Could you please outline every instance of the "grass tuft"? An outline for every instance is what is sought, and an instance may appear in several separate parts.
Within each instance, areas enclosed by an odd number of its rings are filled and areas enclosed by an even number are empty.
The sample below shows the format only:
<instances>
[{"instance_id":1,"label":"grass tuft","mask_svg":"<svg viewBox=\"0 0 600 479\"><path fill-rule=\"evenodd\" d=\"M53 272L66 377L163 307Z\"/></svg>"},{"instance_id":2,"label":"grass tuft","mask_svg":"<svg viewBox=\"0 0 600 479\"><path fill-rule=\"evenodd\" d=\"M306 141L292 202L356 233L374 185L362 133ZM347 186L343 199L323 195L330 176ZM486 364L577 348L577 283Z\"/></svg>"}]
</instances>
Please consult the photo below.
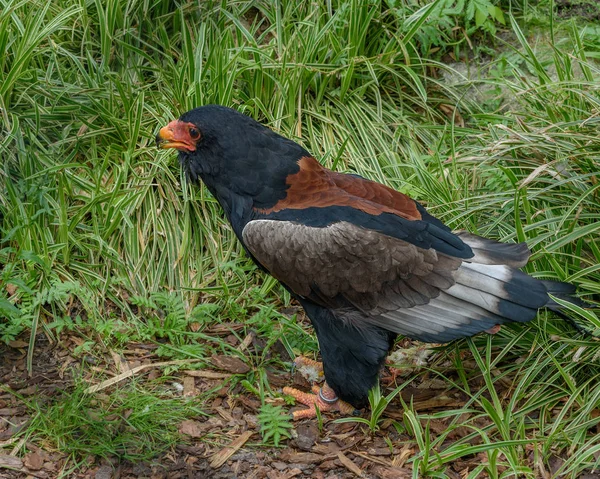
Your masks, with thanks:
<instances>
[{"instance_id":1,"label":"grass tuft","mask_svg":"<svg viewBox=\"0 0 600 479\"><path fill-rule=\"evenodd\" d=\"M90 454L99 457L137 462L151 459L173 447L183 441L177 430L180 423L189 416L204 414L193 401L167 396L164 392L144 390L133 385L124 389L117 389L106 395L89 395L84 392L86 385L81 384L66 392L49 404L29 403L35 414L27 433L42 444L47 443L76 460Z\"/></svg>"}]
</instances>

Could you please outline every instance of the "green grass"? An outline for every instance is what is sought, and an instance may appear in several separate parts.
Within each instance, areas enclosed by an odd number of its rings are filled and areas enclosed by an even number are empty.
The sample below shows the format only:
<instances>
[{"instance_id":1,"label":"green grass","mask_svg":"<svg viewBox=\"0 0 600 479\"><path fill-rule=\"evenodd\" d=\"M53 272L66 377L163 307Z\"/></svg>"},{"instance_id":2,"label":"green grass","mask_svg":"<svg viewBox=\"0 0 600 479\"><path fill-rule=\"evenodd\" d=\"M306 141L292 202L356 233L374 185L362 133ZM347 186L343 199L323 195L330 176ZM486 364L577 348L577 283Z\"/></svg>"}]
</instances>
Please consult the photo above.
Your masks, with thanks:
<instances>
[{"instance_id":1,"label":"green grass","mask_svg":"<svg viewBox=\"0 0 600 479\"><path fill-rule=\"evenodd\" d=\"M222 339L206 333L212 323L238 321L273 342L280 338L291 354L316 351L316 342L304 328L274 312L289 303L289 295L272 279L260 274L249 262L208 191L186 183L172 154L155 150L152 138L160 127L192 107L213 102L235 107L304 145L329 168L358 173L413 195L451 226L507 241L527 241L535 254L526 270L535 276L572 281L589 300L600 295L600 144L597 140L600 106L599 44L597 27L580 28L543 19L542 34L535 35L510 17L504 3L488 2L503 9L511 40L494 42L498 53L480 80L446 81L444 54L472 55L465 37L452 37L449 30L433 39L442 15L470 28L470 37L489 40L501 23L490 17L478 28L468 10L443 13L445 3L379 2L201 2L176 8L171 1L24 2L0 0L0 158L0 285L0 340L9 342L21 334L30 335L29 366L35 353L35 335L42 333L55 342L66 331L84 338L80 353L101 355L107 348L122 349L130 341L160 341L165 358L204 358L215 352L235 354ZM600 405L598 342L576 333L569 324L543 312L531 326L505 327L499 335L450 345L446 357L458 372L447 374L432 364L430 374L438 374L471 397L465 407L422 416L408 405L404 428L421 451L412 461L416 472L443 477L448 463L486 451L488 461L468 477L485 472L492 477L534 477L537 473L525 444L533 443L537 462L547 465L552 455L566 457L560 472L570 478L597 466L597 410ZM110 454L121 446L108 441L101 452L86 442L78 452L66 446L61 408L39 413L29 438L49 440L69 454ZM256 370L246 380L261 394L273 394L260 371L270 359L265 356L248 359ZM426 423L442 417L449 421L447 432L430 436ZM470 428L470 435L453 442L446 437L460 425ZM497 381L511 384L509 397L496 395ZM476 369L465 370L461 357L475 358ZM115 402L132 400L128 393L116 391ZM578 320L592 330L599 326L588 317ZM526 18L537 11L519 4Z\"/></svg>"},{"instance_id":2,"label":"green grass","mask_svg":"<svg viewBox=\"0 0 600 479\"><path fill-rule=\"evenodd\" d=\"M116 389L107 394L91 395L85 393L85 384L77 384L73 390L66 391L54 401L49 404L32 403L28 404L34 415L27 434L37 439L43 439L69 456L76 462L87 455L105 458L116 458L137 462L154 458L159 454L167 451L182 441L176 430L183 419L193 415L198 416L204 415L199 401L176 397L174 389L166 384L155 386L153 390L143 389L135 386L124 389Z\"/></svg>"}]
</instances>

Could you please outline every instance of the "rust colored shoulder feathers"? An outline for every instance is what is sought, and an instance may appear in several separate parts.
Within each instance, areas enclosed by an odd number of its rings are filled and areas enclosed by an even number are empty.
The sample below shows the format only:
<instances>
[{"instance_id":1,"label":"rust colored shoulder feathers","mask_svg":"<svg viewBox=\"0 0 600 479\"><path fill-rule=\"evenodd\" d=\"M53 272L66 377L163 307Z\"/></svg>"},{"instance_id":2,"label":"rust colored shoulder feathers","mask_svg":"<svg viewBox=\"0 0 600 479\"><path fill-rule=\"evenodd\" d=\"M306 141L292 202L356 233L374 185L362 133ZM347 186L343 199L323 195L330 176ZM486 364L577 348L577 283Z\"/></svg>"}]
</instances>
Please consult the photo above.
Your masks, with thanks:
<instances>
[{"instance_id":1,"label":"rust colored shoulder feathers","mask_svg":"<svg viewBox=\"0 0 600 479\"><path fill-rule=\"evenodd\" d=\"M303 209L313 207L346 206L351 207L372 215L378 215L382 213L390 213L409 220L420 220L421 216L416 204L411 198L384 185L355 176L333 172L324 168L313 157L304 157L298 161L300 170L296 173L289 175L286 181L289 186L286 197L272 207L261 211L267 214L288 209Z\"/></svg>"}]
</instances>

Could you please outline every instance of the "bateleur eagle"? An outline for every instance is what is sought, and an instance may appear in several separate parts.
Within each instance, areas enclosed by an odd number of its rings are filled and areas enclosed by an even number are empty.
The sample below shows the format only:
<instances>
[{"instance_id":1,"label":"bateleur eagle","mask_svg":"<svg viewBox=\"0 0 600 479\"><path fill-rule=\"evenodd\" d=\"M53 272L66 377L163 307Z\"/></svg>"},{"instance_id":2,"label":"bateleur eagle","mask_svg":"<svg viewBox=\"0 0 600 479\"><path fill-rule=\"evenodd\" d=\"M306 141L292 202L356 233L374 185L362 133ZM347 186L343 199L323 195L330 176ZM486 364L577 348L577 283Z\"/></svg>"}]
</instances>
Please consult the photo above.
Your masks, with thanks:
<instances>
[{"instance_id":1,"label":"bateleur eagle","mask_svg":"<svg viewBox=\"0 0 600 479\"><path fill-rule=\"evenodd\" d=\"M530 253L526 244L506 244L462 232L453 232L416 201L388 187L355 175L334 172L325 168L302 147L233 109L212 105L193 109L161 129L157 137L157 146L178 149L180 162L191 181L201 180L220 203L237 237L256 264L279 280L303 306L315 329L320 347L326 384L313 401L327 408L339 398L357 407L363 407L397 334L421 341L439 343L474 335L508 322L526 322L534 319L539 308L559 309L547 293L573 300L574 287L568 284L532 278L518 269L527 263Z\"/></svg>"}]
</instances>

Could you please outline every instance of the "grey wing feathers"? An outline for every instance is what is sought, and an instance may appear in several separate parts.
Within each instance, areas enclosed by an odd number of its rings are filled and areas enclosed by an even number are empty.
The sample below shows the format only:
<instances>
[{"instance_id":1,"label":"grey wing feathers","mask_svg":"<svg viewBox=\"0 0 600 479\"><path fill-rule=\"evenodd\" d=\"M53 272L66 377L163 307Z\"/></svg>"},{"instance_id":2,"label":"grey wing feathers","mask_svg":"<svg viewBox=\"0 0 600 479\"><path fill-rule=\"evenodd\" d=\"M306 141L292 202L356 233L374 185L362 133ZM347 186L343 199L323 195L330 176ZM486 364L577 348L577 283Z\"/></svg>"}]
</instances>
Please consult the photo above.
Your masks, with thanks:
<instances>
[{"instance_id":1,"label":"grey wing feathers","mask_svg":"<svg viewBox=\"0 0 600 479\"><path fill-rule=\"evenodd\" d=\"M243 230L243 239L247 247L256 259L277 278L298 294L305 297L316 293L325 301L340 296L361 311L371 311L383 304L392 309L426 303L441 290L455 284L451 274L461 265L461 260L440 255L433 249L423 249L401 240L345 222L339 222L323 228L313 227L286 221L266 220L255 220L248 223Z\"/></svg>"},{"instance_id":2,"label":"grey wing feathers","mask_svg":"<svg viewBox=\"0 0 600 479\"><path fill-rule=\"evenodd\" d=\"M301 296L315 295L327 303L329 298L344 297L345 307L330 306L335 316L342 320L354 323L365 321L394 332L427 342L444 342L472 335L510 321L526 322L534 318L539 308L552 305L548 293L550 284L563 285L534 279L516 268L527 263L530 253L525 244L504 244L466 233L460 233L461 239L473 249L474 257L466 261L441 254L432 249L425 250L397 239L345 222L336 223L325 228L317 228L285 221L254 220L244 228L243 237L249 250L267 270Z\"/></svg>"},{"instance_id":3,"label":"grey wing feathers","mask_svg":"<svg viewBox=\"0 0 600 479\"><path fill-rule=\"evenodd\" d=\"M443 292L438 297L431 300L428 304L407 309L401 309L387 312L372 318L372 322L382 327L418 340L429 342L447 342L459 338L473 335L491 328L495 325L504 323L506 319L480 307L458 299Z\"/></svg>"},{"instance_id":4,"label":"grey wing feathers","mask_svg":"<svg viewBox=\"0 0 600 479\"><path fill-rule=\"evenodd\" d=\"M538 309L547 305L549 300L545 283L527 275L519 270L500 265L480 265L464 263L455 274L456 283L425 305L420 305L407 309L400 309L379 314L374 321L380 326L421 341L436 342L446 342L458 338L470 336L490 328L497 324L502 324L510 321L525 322L535 318Z\"/></svg>"}]
</instances>

